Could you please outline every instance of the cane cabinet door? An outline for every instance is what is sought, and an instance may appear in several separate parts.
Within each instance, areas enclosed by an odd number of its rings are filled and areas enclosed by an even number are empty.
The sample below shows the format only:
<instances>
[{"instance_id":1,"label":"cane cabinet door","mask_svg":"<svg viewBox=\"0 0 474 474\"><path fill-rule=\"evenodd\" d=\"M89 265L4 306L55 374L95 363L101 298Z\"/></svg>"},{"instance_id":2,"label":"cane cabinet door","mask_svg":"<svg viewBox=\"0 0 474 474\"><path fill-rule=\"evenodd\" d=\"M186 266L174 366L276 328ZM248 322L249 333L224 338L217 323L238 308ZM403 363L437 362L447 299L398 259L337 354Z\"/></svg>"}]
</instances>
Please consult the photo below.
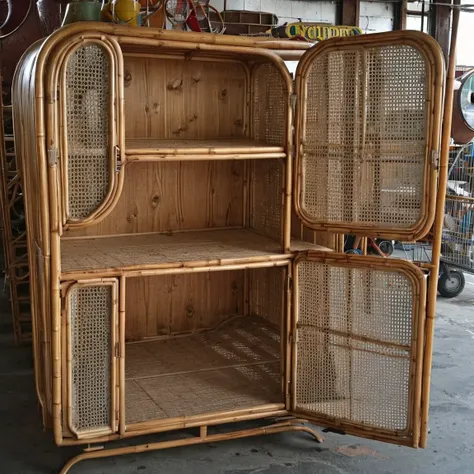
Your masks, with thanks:
<instances>
[{"instance_id":1,"label":"cane cabinet door","mask_svg":"<svg viewBox=\"0 0 474 474\"><path fill-rule=\"evenodd\" d=\"M329 254L305 254L298 257L294 263L293 300L291 394L291 410L319 424L351 434L411 446L419 446L421 402L426 285L423 273L409 262L366 257Z\"/></svg>"},{"instance_id":2,"label":"cane cabinet door","mask_svg":"<svg viewBox=\"0 0 474 474\"><path fill-rule=\"evenodd\" d=\"M65 295L65 312L66 316L65 339L65 360L63 359L66 387L66 398L63 402L63 410L66 414L65 424L70 432L77 438L91 438L116 432L118 428L119 416L119 349L120 345L117 303L118 299L118 284L116 279L103 279L99 282L78 282L68 288Z\"/></svg>"},{"instance_id":3,"label":"cane cabinet door","mask_svg":"<svg viewBox=\"0 0 474 474\"><path fill-rule=\"evenodd\" d=\"M104 37L103 40L92 40L82 41L65 52L63 63L61 67L59 89L60 143L61 151L63 224L73 227L87 225L106 211L112 200L118 184L118 172L120 168L120 143L122 139L121 124L123 119L120 109L123 97L122 72L123 67L120 49Z\"/></svg>"},{"instance_id":4,"label":"cane cabinet door","mask_svg":"<svg viewBox=\"0 0 474 474\"><path fill-rule=\"evenodd\" d=\"M299 63L296 75L297 112L296 117L296 189L294 194L296 211L304 223L312 229L353 234L389 237L402 240L413 240L426 234L430 228L434 218L437 161L439 142L444 69L442 53L436 41L423 33L402 31L347 38L337 38L320 43L306 52Z\"/></svg>"}]
</instances>

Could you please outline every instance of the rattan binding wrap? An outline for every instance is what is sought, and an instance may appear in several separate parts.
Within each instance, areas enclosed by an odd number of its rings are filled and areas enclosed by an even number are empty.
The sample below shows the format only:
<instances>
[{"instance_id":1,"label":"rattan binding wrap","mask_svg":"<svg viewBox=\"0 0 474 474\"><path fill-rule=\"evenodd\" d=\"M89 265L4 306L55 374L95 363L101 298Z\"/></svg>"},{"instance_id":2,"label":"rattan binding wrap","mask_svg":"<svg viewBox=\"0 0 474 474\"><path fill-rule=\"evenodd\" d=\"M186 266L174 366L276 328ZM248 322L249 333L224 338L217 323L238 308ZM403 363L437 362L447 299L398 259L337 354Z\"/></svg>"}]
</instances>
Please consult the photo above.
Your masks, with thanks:
<instances>
[{"instance_id":1,"label":"rattan binding wrap","mask_svg":"<svg viewBox=\"0 0 474 474\"><path fill-rule=\"evenodd\" d=\"M114 319L115 313L114 288L111 284L105 285L74 285L68 293L69 353L69 365L70 369L69 394L70 400L69 427L78 437L81 433L101 430L112 431L114 422L114 415L112 411L113 401L110 397L114 390L113 381L113 361Z\"/></svg>"},{"instance_id":2,"label":"rattan binding wrap","mask_svg":"<svg viewBox=\"0 0 474 474\"><path fill-rule=\"evenodd\" d=\"M83 220L99 207L106 196L110 186L108 144L109 126L109 59L104 49L94 43L79 48L73 53L68 63L66 73L66 96L68 155L67 159L68 171L68 198L69 218L76 220Z\"/></svg>"},{"instance_id":3,"label":"rattan binding wrap","mask_svg":"<svg viewBox=\"0 0 474 474\"><path fill-rule=\"evenodd\" d=\"M389 234L412 233L424 223L427 217L429 168L431 157L427 153L431 138L431 118L433 98L430 64L420 48L409 44L381 45L372 46L366 42L363 47L339 49L329 47L313 57L307 68L302 100L303 113L300 117L304 124L300 128L299 188L298 205L306 221L314 227L345 228L356 233L358 229L376 233L385 231Z\"/></svg>"},{"instance_id":4,"label":"rattan binding wrap","mask_svg":"<svg viewBox=\"0 0 474 474\"><path fill-rule=\"evenodd\" d=\"M408 435L412 432L413 415L411 411L415 378L412 378L416 348L414 329L419 321L415 303L418 291L411 277L398 270L342 267L326 263L302 260L297 264L298 298L298 311L296 352L297 356L295 402L297 408L344 421L399 434L404 433Z\"/></svg>"}]
</instances>

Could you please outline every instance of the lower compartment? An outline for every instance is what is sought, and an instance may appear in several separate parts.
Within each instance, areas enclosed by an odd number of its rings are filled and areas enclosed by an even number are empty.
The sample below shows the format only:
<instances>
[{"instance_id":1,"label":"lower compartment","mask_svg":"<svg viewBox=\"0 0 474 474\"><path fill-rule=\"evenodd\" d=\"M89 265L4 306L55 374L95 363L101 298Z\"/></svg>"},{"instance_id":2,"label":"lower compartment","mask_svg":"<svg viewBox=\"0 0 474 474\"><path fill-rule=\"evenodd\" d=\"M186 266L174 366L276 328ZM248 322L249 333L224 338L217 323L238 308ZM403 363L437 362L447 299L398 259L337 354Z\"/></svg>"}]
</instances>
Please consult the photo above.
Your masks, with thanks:
<instances>
[{"instance_id":1,"label":"lower compartment","mask_svg":"<svg viewBox=\"0 0 474 474\"><path fill-rule=\"evenodd\" d=\"M127 344L126 352L126 423L131 424L156 419L171 418L242 409L274 403L283 403L281 384L280 349L280 337L277 329L261 318L247 317L237 317L223 324L220 328L199 334L162 340Z\"/></svg>"},{"instance_id":2,"label":"lower compartment","mask_svg":"<svg viewBox=\"0 0 474 474\"><path fill-rule=\"evenodd\" d=\"M284 287L286 266L256 269L196 273L183 275L130 278L127 282L127 293L125 367L125 422L127 426L150 421L243 410L275 404L282 408L284 403L282 352L280 333L284 318Z\"/></svg>"}]
</instances>

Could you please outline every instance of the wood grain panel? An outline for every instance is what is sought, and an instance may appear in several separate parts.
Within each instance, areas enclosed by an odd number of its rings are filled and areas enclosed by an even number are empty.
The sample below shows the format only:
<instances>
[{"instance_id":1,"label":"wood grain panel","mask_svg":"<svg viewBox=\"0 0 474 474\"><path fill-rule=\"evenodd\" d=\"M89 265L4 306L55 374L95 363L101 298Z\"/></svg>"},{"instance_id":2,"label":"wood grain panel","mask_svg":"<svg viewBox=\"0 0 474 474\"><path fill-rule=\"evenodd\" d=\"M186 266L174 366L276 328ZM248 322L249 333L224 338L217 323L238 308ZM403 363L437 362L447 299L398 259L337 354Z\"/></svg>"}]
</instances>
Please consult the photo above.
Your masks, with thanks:
<instances>
[{"instance_id":1,"label":"wood grain panel","mask_svg":"<svg viewBox=\"0 0 474 474\"><path fill-rule=\"evenodd\" d=\"M228 62L224 63L194 60L186 61L180 59L132 57L125 56L125 84L126 138L152 138L165 139L188 138L210 139L220 137L244 136L246 125L245 115L247 110L246 97L246 76L244 67L239 63Z\"/></svg>"},{"instance_id":2,"label":"wood grain panel","mask_svg":"<svg viewBox=\"0 0 474 474\"><path fill-rule=\"evenodd\" d=\"M131 278L127 279L126 293L126 341L132 341L162 335L186 333L205 328L213 328L233 315L243 315L244 286L244 270L235 271L144 277Z\"/></svg>"},{"instance_id":3,"label":"wood grain panel","mask_svg":"<svg viewBox=\"0 0 474 474\"><path fill-rule=\"evenodd\" d=\"M123 192L115 208L103 221L89 227L66 231L64 236L87 236L170 231L239 226L243 225L244 161L193 161L192 162L150 163L134 163L127 167Z\"/></svg>"}]
</instances>

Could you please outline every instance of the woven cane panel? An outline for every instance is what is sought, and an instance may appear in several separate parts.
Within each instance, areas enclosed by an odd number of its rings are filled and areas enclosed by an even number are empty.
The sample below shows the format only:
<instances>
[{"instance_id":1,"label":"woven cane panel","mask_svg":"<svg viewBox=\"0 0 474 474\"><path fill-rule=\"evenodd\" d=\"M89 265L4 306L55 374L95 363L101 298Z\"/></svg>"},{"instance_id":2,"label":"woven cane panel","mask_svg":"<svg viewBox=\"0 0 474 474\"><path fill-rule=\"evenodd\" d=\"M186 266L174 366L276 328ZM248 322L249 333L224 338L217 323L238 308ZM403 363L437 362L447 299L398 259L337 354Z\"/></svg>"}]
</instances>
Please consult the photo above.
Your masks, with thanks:
<instances>
[{"instance_id":1,"label":"woven cane panel","mask_svg":"<svg viewBox=\"0 0 474 474\"><path fill-rule=\"evenodd\" d=\"M286 272L284 268L276 268L271 268L253 269L250 273L250 312L266 319L276 325L280 326L282 320L283 304L283 293L285 289L286 278L285 278Z\"/></svg>"},{"instance_id":2,"label":"woven cane panel","mask_svg":"<svg viewBox=\"0 0 474 474\"><path fill-rule=\"evenodd\" d=\"M349 269L312 262L300 262L297 272L299 290L297 355L296 398L297 407L339 419L383 429L401 431L409 428L409 388L411 361L413 354L412 342L413 312L413 288L409 278L399 272L364 269Z\"/></svg>"},{"instance_id":3,"label":"woven cane panel","mask_svg":"<svg viewBox=\"0 0 474 474\"><path fill-rule=\"evenodd\" d=\"M109 127L109 58L102 48L96 45L89 45L80 48L72 55L68 63L66 74L66 109L68 156L68 188L69 217L75 219L83 219L90 215L100 204L106 195L110 184L109 179L108 135Z\"/></svg>"},{"instance_id":4,"label":"woven cane panel","mask_svg":"<svg viewBox=\"0 0 474 474\"><path fill-rule=\"evenodd\" d=\"M426 81L428 68L421 54L413 46L398 45L358 50L328 52L315 58L307 79L307 95L306 128L304 132L302 164L303 170L301 207L314 222L326 222L334 224L350 223L357 226L376 229L391 228L403 229L412 227L422 218L423 184L427 130L425 122L427 113L426 103L429 98Z\"/></svg>"},{"instance_id":5,"label":"woven cane panel","mask_svg":"<svg viewBox=\"0 0 474 474\"><path fill-rule=\"evenodd\" d=\"M282 236L283 183L283 177L284 167L282 162L278 160L254 160L251 165L251 184L252 208L250 213L251 227L261 234L279 241Z\"/></svg>"},{"instance_id":6,"label":"woven cane panel","mask_svg":"<svg viewBox=\"0 0 474 474\"><path fill-rule=\"evenodd\" d=\"M233 320L219 329L206 333L155 341L128 344L126 350L126 420L128 424L150 420L182 416L189 416L212 412L247 408L270 403L282 403L283 396L281 391L279 358L280 354L280 338L278 332L272 327L268 326L259 318L246 317Z\"/></svg>"},{"instance_id":7,"label":"woven cane panel","mask_svg":"<svg viewBox=\"0 0 474 474\"><path fill-rule=\"evenodd\" d=\"M71 372L72 428L75 432L88 431L96 428L111 427L111 374L110 370L112 353L111 342L111 333L112 293L111 286L92 286L90 287L78 287L71 290L70 297L70 311L72 363Z\"/></svg>"},{"instance_id":8,"label":"woven cane panel","mask_svg":"<svg viewBox=\"0 0 474 474\"><path fill-rule=\"evenodd\" d=\"M253 139L265 141L269 144L284 146L285 142L286 120L286 112L288 93L283 79L277 68L272 63L266 63L256 67L253 74L253 108L252 112L253 134Z\"/></svg>"}]
</instances>

